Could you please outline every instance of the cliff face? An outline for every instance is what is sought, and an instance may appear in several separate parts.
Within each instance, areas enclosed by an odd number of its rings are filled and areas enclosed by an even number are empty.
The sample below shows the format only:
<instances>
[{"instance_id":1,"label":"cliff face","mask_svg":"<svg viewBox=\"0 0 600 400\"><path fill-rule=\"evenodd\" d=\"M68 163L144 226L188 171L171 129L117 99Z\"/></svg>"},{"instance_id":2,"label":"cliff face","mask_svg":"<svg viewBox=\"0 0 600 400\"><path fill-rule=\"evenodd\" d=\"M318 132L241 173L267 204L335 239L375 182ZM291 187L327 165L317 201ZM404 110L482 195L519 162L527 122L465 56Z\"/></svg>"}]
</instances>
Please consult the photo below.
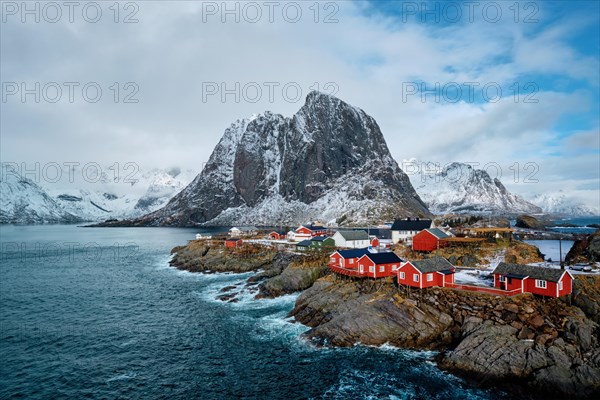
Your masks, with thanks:
<instances>
[{"instance_id":1,"label":"cliff face","mask_svg":"<svg viewBox=\"0 0 600 400\"><path fill-rule=\"evenodd\" d=\"M374 220L413 215L429 216L429 211L414 190L407 176L392 158L380 129L375 120L364 112L334 97L317 92L310 92L302 108L291 118L267 112L248 120L239 120L230 126L215 149L202 173L163 208L134 221L133 225L168 225L172 226L250 224L256 225L295 224L317 219L326 221L343 220L347 223L363 223L370 219Z\"/></svg>"}]
</instances>

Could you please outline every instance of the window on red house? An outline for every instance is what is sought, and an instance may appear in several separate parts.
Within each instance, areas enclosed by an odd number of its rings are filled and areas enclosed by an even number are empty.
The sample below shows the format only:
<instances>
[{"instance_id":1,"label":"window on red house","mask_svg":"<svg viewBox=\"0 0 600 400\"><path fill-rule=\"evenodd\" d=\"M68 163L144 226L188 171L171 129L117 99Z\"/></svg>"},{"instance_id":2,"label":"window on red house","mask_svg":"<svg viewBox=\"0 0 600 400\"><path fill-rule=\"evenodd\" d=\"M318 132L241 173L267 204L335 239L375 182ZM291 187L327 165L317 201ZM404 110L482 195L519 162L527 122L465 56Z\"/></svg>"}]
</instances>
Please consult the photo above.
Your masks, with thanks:
<instances>
[{"instance_id":1,"label":"window on red house","mask_svg":"<svg viewBox=\"0 0 600 400\"><path fill-rule=\"evenodd\" d=\"M543 288L543 289L547 288L547 282L544 280L536 280L535 283L535 287L538 288Z\"/></svg>"}]
</instances>

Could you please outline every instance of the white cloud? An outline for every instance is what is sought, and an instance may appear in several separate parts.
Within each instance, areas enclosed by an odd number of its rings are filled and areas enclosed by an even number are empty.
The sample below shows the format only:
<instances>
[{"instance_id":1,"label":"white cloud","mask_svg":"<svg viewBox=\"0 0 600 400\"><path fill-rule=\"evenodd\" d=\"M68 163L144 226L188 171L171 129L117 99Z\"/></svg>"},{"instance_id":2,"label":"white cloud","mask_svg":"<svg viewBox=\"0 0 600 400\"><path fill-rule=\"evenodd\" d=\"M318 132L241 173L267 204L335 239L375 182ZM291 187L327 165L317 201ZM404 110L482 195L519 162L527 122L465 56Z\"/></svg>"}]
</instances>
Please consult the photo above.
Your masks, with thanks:
<instances>
[{"instance_id":1,"label":"white cloud","mask_svg":"<svg viewBox=\"0 0 600 400\"><path fill-rule=\"evenodd\" d=\"M2 104L2 159L9 161L97 161L107 165L115 161L134 161L145 167L168 167L173 165L200 170L226 127L235 119L268 110L290 116L303 104L284 101L280 88L287 82L298 82L305 95L315 85L333 81L339 88L339 97L375 116L396 159L415 157L423 160L497 162L507 165L532 159L544 162L546 154L557 150L557 134L551 126L567 113L591 106L597 99L597 91L571 93L539 92L539 104L514 103L508 96L498 103L478 104L463 102L451 105L413 97L403 103L403 83L420 79L428 83L467 82L511 84L526 75L549 73L583 80L597 86L598 58L581 54L568 44L569 32L581 30L582 20L563 18L547 25L514 24L507 20L493 25L480 20L475 23L445 26L405 23L388 16L364 13L365 4L339 1L338 24L314 23L307 4L302 19L298 24L287 23L276 13L276 23L221 23L216 15L203 22L201 2L142 2L136 24L92 23L23 24L12 21L2 24L2 81L79 82L98 81L104 90L103 100L95 105L82 102L53 104L12 101ZM231 95L222 103L217 95L202 102L202 82L259 83L264 89L260 102L234 101ZM139 84L138 105L109 102L112 82ZM263 82L279 82L273 103L269 101ZM560 182L562 176L577 186L574 165L552 180Z\"/></svg>"}]
</instances>

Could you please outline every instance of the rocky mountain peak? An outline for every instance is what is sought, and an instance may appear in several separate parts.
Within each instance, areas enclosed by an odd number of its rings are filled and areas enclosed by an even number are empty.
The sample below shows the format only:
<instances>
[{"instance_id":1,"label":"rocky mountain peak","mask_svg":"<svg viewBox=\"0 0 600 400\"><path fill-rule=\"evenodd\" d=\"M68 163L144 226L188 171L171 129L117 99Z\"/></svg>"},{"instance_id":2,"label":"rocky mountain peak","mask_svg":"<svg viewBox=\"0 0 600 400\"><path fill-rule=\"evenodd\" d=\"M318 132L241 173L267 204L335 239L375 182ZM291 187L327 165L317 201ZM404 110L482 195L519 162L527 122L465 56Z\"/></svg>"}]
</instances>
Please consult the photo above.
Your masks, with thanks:
<instances>
[{"instance_id":1,"label":"rocky mountain peak","mask_svg":"<svg viewBox=\"0 0 600 400\"><path fill-rule=\"evenodd\" d=\"M457 162L453 162L439 171L435 171L425 174L413 176L413 181L417 191L433 212L440 213L455 213L459 212L474 213L537 213L542 212L540 208L509 192L498 178L493 178L484 170L476 169L470 164Z\"/></svg>"},{"instance_id":2,"label":"rocky mountain peak","mask_svg":"<svg viewBox=\"0 0 600 400\"><path fill-rule=\"evenodd\" d=\"M143 218L139 223L157 225L231 224L236 223L267 224L298 223L313 219L365 221L367 213L373 218L380 218L384 214L389 218L402 215L429 215L428 210L414 190L407 177L392 158L382 133L375 120L360 109L352 106L333 96L314 91L308 94L305 103L292 118L269 112L234 122L226 131L201 174L164 208Z\"/></svg>"}]
</instances>

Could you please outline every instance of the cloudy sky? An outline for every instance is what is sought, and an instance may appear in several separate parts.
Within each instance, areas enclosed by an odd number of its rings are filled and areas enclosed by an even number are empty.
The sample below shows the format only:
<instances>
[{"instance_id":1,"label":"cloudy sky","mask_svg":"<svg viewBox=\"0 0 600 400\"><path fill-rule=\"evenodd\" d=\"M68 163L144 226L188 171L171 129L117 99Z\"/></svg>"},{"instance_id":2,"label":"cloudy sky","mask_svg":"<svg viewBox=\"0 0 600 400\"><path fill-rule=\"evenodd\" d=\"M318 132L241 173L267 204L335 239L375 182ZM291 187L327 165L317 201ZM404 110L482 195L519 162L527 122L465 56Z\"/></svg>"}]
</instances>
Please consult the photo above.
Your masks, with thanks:
<instances>
[{"instance_id":1,"label":"cloudy sky","mask_svg":"<svg viewBox=\"0 0 600 400\"><path fill-rule=\"evenodd\" d=\"M377 120L398 163L412 159L441 163L462 161L485 167L514 191L526 196L562 190L594 207L600 203L600 95L600 7L598 1L530 2L411 2L407 1L253 2L148 1L120 2L116 8L113 1L59 3L2 1L1 33L1 161L28 163L96 162L105 165L136 163L141 169L178 167L200 171L226 127L235 120L268 110L291 117L301 106L307 93L314 88L334 95L365 110Z\"/></svg>"}]
</instances>

